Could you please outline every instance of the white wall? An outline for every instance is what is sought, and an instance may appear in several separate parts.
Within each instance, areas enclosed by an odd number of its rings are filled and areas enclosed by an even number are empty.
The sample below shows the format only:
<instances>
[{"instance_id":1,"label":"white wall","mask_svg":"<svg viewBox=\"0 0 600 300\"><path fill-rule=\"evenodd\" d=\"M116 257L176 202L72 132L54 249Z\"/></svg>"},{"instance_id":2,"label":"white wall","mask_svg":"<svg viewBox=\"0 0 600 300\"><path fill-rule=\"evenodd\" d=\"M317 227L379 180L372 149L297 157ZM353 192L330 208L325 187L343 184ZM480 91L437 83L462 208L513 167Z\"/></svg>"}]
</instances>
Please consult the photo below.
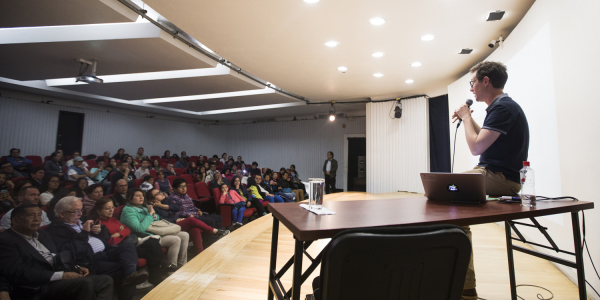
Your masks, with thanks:
<instances>
[{"instance_id":1,"label":"white wall","mask_svg":"<svg viewBox=\"0 0 600 300\"><path fill-rule=\"evenodd\" d=\"M509 78L505 91L516 101L521 104L529 121L531 138L529 158L536 173L536 192L547 196L570 195L585 201L597 202L596 187L600 181L598 151L600 136L596 119L600 113L600 104L595 88L598 84L600 64L597 53L600 43L596 37L600 32L600 22L594 13L600 9L600 1L579 1L537 0L524 18L507 39L503 49L496 50L487 60L504 62L508 68ZM572 233L570 215L563 214L539 219L540 223L549 228L549 232L561 248L573 252ZM596 232L600 225L600 211L596 209L586 212L588 233L587 238L592 257L598 266L600 262L600 238ZM472 74L467 74L448 87L450 109L455 109L468 98L472 98L468 83ZM457 139L455 170L459 171L472 168L478 160L471 156L464 138L464 130L460 128ZM586 278L597 290L600 284L586 254L585 257ZM481 124L485 115L485 104L475 104L475 120ZM523 230L527 237L538 243L547 244L537 231ZM572 280L576 274L572 269L559 266ZM588 286L588 296L593 297L593 292ZM571 260L570 256L558 255Z\"/></svg>"},{"instance_id":2,"label":"white wall","mask_svg":"<svg viewBox=\"0 0 600 300\"><path fill-rule=\"evenodd\" d=\"M420 173L429 171L429 144L428 109L428 98L421 97L402 100L403 114L400 119L392 119L391 114L396 102L367 103L366 109L367 113L367 192L376 193L382 193L404 191L423 193L423 188L420 177Z\"/></svg>"}]
</instances>

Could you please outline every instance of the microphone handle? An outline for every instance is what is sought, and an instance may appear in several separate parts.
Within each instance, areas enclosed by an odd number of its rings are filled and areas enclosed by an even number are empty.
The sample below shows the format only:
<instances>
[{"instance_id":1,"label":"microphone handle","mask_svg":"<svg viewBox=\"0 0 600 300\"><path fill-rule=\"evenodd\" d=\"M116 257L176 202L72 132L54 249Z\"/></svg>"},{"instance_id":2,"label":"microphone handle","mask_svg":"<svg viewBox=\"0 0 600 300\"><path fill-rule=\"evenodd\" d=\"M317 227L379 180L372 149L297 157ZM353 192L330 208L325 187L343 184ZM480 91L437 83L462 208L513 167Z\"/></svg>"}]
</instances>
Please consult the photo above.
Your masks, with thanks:
<instances>
[{"instance_id":1,"label":"microphone handle","mask_svg":"<svg viewBox=\"0 0 600 300\"><path fill-rule=\"evenodd\" d=\"M456 129L457 128L459 128L462 122L462 119L459 119L459 123L458 121Z\"/></svg>"}]
</instances>

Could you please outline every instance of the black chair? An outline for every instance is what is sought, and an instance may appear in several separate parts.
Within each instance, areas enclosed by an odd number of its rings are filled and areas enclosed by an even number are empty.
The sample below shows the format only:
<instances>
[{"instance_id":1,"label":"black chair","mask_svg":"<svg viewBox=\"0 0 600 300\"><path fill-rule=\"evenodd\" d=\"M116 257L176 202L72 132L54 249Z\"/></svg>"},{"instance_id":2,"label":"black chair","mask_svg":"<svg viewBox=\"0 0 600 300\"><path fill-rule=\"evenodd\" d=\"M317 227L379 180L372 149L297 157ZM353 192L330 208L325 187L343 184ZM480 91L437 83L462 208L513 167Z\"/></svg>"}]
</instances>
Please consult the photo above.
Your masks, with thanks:
<instances>
[{"instance_id":1,"label":"black chair","mask_svg":"<svg viewBox=\"0 0 600 300\"><path fill-rule=\"evenodd\" d=\"M324 251L321 267L321 274L313 282L314 295L307 295L306 299L329 300L377 299L382 300L400 299L413 300L424 300L461 299L466 274L472 252L470 241L462 228L452 225L434 225L430 226L406 227L368 228L347 230L335 235Z\"/></svg>"}]
</instances>

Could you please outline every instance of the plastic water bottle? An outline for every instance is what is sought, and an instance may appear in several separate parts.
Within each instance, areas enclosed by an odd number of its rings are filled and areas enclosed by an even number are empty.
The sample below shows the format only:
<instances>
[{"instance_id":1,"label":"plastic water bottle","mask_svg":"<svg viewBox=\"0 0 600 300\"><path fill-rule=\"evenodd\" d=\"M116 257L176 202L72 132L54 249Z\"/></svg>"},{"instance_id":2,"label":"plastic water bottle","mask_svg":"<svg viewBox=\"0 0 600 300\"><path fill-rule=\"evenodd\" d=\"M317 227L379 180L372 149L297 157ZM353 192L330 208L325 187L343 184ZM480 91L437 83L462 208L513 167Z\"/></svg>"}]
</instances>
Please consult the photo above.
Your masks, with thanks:
<instances>
[{"instance_id":1,"label":"plastic water bottle","mask_svg":"<svg viewBox=\"0 0 600 300\"><path fill-rule=\"evenodd\" d=\"M535 185L534 170L530 167L530 163L527 161L523 161L523 167L520 171L520 179L522 188L520 192L521 202L521 206L528 207L536 207Z\"/></svg>"}]
</instances>

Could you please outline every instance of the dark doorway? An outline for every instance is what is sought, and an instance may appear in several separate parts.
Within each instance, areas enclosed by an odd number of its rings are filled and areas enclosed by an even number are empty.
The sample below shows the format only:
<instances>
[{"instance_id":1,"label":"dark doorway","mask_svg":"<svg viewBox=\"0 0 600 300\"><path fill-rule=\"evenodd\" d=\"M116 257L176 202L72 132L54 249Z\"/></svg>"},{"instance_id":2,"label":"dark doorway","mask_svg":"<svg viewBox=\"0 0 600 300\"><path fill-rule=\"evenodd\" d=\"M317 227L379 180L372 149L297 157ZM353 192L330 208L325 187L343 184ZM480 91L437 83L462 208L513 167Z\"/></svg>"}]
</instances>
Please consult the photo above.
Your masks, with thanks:
<instances>
[{"instance_id":1,"label":"dark doorway","mask_svg":"<svg viewBox=\"0 0 600 300\"><path fill-rule=\"evenodd\" d=\"M56 149L62 149L64 154L71 156L75 152L82 152L83 130L85 114L65 111L60 111L59 116L58 129L56 143Z\"/></svg>"},{"instance_id":2,"label":"dark doorway","mask_svg":"<svg viewBox=\"0 0 600 300\"><path fill-rule=\"evenodd\" d=\"M360 137L356 138L352 137L348 139L348 174L347 183L348 191L361 191L366 192L366 137Z\"/></svg>"},{"instance_id":3,"label":"dark doorway","mask_svg":"<svg viewBox=\"0 0 600 300\"><path fill-rule=\"evenodd\" d=\"M451 166L450 137L449 116L450 118L448 103L448 95L444 95L429 99L429 112L430 146L430 172L450 172Z\"/></svg>"}]
</instances>

